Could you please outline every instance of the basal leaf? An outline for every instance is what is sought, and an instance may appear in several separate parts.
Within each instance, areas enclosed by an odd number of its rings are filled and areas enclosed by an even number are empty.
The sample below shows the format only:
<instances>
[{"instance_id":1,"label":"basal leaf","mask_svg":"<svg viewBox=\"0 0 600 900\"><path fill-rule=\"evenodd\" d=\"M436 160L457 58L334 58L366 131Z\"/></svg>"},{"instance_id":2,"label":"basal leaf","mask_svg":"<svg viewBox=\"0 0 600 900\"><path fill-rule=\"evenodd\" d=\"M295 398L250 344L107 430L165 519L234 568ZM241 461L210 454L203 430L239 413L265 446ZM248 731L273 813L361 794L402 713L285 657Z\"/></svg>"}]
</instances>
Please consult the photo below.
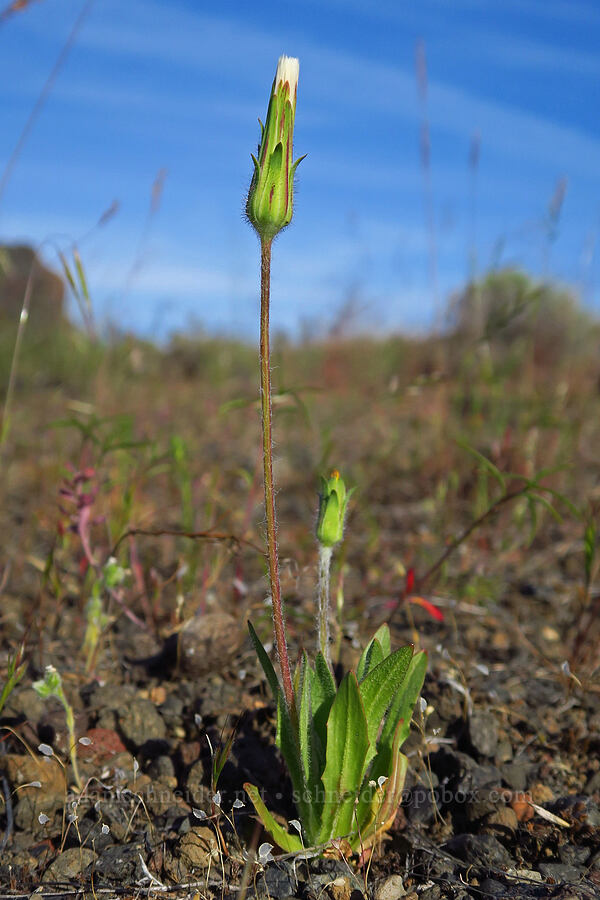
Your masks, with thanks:
<instances>
[{"instance_id":1,"label":"basal leaf","mask_svg":"<svg viewBox=\"0 0 600 900\"><path fill-rule=\"evenodd\" d=\"M403 682L409 667L413 652L413 645L407 645L394 652L373 669L369 673L359 687L368 726L369 752L366 763L372 759L376 751L376 744L381 724L388 709Z\"/></svg>"},{"instance_id":2,"label":"basal leaf","mask_svg":"<svg viewBox=\"0 0 600 900\"><path fill-rule=\"evenodd\" d=\"M304 775L311 795L314 799L317 795L320 782L320 774L319 761L322 755L321 743L316 733L312 700L312 691L314 675L308 656L304 653L304 659L300 695L299 731L300 737L300 746Z\"/></svg>"},{"instance_id":3,"label":"basal leaf","mask_svg":"<svg viewBox=\"0 0 600 900\"><path fill-rule=\"evenodd\" d=\"M390 655L391 651L391 639L389 627L386 622L379 627L374 636L374 639L378 641L382 647L384 658Z\"/></svg>"},{"instance_id":4,"label":"basal leaf","mask_svg":"<svg viewBox=\"0 0 600 900\"><path fill-rule=\"evenodd\" d=\"M296 690L299 703L299 728L300 752L304 775L307 783L310 779L311 761L313 756L311 735L312 727L311 697L310 688L310 666L306 652L304 652L297 668L298 682Z\"/></svg>"},{"instance_id":5,"label":"basal leaf","mask_svg":"<svg viewBox=\"0 0 600 900\"><path fill-rule=\"evenodd\" d=\"M384 657L383 649L379 641L374 637L367 645L364 650L359 661L356 673L359 684L365 679L369 672L383 661Z\"/></svg>"},{"instance_id":6,"label":"basal leaf","mask_svg":"<svg viewBox=\"0 0 600 900\"><path fill-rule=\"evenodd\" d=\"M353 822L355 799L361 784L365 761L369 747L367 723L356 676L353 672L349 672L342 681L332 705L327 725L326 766L322 777L324 792L324 802L320 835L317 843L325 843L334 838L347 836L353 829Z\"/></svg>"},{"instance_id":7,"label":"basal leaf","mask_svg":"<svg viewBox=\"0 0 600 900\"><path fill-rule=\"evenodd\" d=\"M283 695L281 695L277 705L277 744L285 760L290 776L295 796L295 801L302 820L307 826L312 817L309 791L304 773L299 736L294 731Z\"/></svg>"},{"instance_id":8,"label":"basal leaf","mask_svg":"<svg viewBox=\"0 0 600 900\"><path fill-rule=\"evenodd\" d=\"M273 838L277 845L286 852L299 852L303 850L302 841L298 835L288 833L274 818L265 805L256 786L245 782L244 787L254 806L259 817L265 828Z\"/></svg>"},{"instance_id":9,"label":"basal leaf","mask_svg":"<svg viewBox=\"0 0 600 900\"><path fill-rule=\"evenodd\" d=\"M422 650L412 656L405 678L393 700L380 736L378 751L385 752L385 747L390 752L398 724L402 720L402 725L399 736L400 748L408 736L410 729L410 724L414 708L422 689L428 661L427 654Z\"/></svg>"},{"instance_id":10,"label":"basal leaf","mask_svg":"<svg viewBox=\"0 0 600 900\"><path fill-rule=\"evenodd\" d=\"M325 750L327 742L327 722L332 704L336 694L336 685L323 654L319 651L315 660L315 669L311 671L311 694L312 716L315 733L315 745L314 749L318 759L319 772L322 772L325 765Z\"/></svg>"},{"instance_id":11,"label":"basal leaf","mask_svg":"<svg viewBox=\"0 0 600 900\"><path fill-rule=\"evenodd\" d=\"M293 726L285 699L273 666L262 644L251 623L248 622L249 632L264 672L277 704L277 727L276 742L285 760L296 796L298 800L297 804L303 821L309 815L310 809L307 793L307 787L302 764L299 736Z\"/></svg>"},{"instance_id":12,"label":"basal leaf","mask_svg":"<svg viewBox=\"0 0 600 900\"><path fill-rule=\"evenodd\" d=\"M357 818L360 828L360 838L363 846L370 846L378 834L388 830L393 822L402 797L408 763L406 756L400 752L402 723L399 722L394 735L390 754L377 753L368 777L369 782L374 781L377 786L376 790L371 789L370 802L360 803L357 812ZM361 798L368 797L369 785L365 782L361 788ZM384 778L386 779L381 786L378 781Z\"/></svg>"}]
</instances>

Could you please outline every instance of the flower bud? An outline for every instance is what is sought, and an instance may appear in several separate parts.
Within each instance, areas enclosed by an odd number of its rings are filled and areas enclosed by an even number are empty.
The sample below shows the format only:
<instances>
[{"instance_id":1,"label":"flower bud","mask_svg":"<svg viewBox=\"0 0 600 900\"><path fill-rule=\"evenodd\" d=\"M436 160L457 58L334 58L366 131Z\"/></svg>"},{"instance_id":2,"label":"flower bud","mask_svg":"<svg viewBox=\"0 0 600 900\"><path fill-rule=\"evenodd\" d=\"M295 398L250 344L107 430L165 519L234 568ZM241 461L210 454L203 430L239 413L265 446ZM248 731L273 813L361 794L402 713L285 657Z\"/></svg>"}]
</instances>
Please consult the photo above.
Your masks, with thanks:
<instances>
[{"instance_id":1,"label":"flower bud","mask_svg":"<svg viewBox=\"0 0 600 900\"><path fill-rule=\"evenodd\" d=\"M254 170L246 206L248 219L262 240L272 240L278 232L291 222L293 211L293 179L296 168L303 157L293 163L293 137L299 64L299 59L283 56L279 60L270 98L265 125L261 123L261 137L257 159L253 154Z\"/></svg>"},{"instance_id":2,"label":"flower bud","mask_svg":"<svg viewBox=\"0 0 600 900\"><path fill-rule=\"evenodd\" d=\"M324 546L331 547L342 540L344 523L348 501L353 492L354 488L347 492L345 484L338 471L334 469L328 480L321 476L321 491L319 497L320 505L316 533L318 541Z\"/></svg>"}]
</instances>

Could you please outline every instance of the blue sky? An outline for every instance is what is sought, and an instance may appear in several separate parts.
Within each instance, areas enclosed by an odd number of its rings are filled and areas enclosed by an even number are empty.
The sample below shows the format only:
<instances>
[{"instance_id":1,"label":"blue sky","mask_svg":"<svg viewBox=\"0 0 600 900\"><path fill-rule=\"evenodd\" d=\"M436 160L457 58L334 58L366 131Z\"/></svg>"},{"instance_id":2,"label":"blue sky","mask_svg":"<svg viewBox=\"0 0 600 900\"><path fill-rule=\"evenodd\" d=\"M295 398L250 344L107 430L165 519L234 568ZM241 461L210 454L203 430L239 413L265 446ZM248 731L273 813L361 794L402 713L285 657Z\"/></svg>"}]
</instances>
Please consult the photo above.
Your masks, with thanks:
<instances>
[{"instance_id":1,"label":"blue sky","mask_svg":"<svg viewBox=\"0 0 600 900\"><path fill-rule=\"evenodd\" d=\"M55 248L79 244L98 320L154 337L194 327L253 336L257 328L257 242L242 213L259 132L257 118L264 116L278 56L283 53L301 58L295 141L296 155L309 154L299 167L294 222L274 246L272 322L293 335L305 328L317 333L331 326L345 301L355 298L359 325L371 329L423 330L435 320L436 304L419 137L422 115L415 75L415 47L421 39L426 52L438 311L474 268L480 274L494 264L518 264L538 277L549 275L573 286L587 304L599 312L600 122L597 84L600 78L600 5L594 0L312 0L214 3L180 0L95 0L53 89L23 148L0 200L0 240L44 244L44 256L52 263ZM0 23L0 175L83 4L78 0L43 0ZM548 211L558 183L566 177L566 193L554 236L549 237ZM149 219L152 185L161 169L167 172L158 208ZM479 135L480 151L476 177L468 161L475 134ZM94 225L115 199L119 212L100 229Z\"/></svg>"}]
</instances>

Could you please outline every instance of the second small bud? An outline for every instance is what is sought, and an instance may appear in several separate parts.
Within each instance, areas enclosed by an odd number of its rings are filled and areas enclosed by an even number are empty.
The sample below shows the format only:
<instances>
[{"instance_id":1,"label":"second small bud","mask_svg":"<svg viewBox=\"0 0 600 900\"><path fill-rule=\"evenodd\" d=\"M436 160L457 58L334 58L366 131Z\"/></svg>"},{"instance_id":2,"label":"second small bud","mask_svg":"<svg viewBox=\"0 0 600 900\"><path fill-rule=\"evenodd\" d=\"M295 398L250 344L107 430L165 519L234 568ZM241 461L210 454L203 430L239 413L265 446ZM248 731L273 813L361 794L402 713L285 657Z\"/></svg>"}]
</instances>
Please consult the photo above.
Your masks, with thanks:
<instances>
[{"instance_id":1,"label":"second small bud","mask_svg":"<svg viewBox=\"0 0 600 900\"><path fill-rule=\"evenodd\" d=\"M321 477L321 490L319 496L319 512L316 533L317 539L323 546L332 547L343 539L344 523L348 502L355 488L347 491L345 484L338 471L334 470L328 479Z\"/></svg>"}]
</instances>

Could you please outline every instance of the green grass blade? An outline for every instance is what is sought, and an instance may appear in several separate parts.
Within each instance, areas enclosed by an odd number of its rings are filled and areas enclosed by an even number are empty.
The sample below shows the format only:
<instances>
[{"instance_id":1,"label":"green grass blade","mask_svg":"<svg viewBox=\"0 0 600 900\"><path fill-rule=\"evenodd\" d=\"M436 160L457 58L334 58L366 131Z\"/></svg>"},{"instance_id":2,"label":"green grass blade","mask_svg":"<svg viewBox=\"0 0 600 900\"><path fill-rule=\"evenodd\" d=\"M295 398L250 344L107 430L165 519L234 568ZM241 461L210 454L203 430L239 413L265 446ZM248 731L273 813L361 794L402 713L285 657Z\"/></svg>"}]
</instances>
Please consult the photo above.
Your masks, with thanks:
<instances>
[{"instance_id":1,"label":"green grass blade","mask_svg":"<svg viewBox=\"0 0 600 900\"><path fill-rule=\"evenodd\" d=\"M250 621L248 621L248 629L258 657L272 692L274 699L278 702L282 692L275 670L255 630Z\"/></svg>"},{"instance_id":2,"label":"green grass blade","mask_svg":"<svg viewBox=\"0 0 600 900\"><path fill-rule=\"evenodd\" d=\"M506 490L506 479L503 473L486 457L474 448L468 444L465 440L459 439L457 442L458 446L469 453L477 459L483 469L488 472L491 476L495 478L504 493Z\"/></svg>"},{"instance_id":3,"label":"green grass blade","mask_svg":"<svg viewBox=\"0 0 600 900\"><path fill-rule=\"evenodd\" d=\"M245 783L244 788L254 806L259 817L262 823L278 846L285 852L299 852L303 850L302 841L298 835L288 833L274 818L265 805L256 786L249 783Z\"/></svg>"}]
</instances>

